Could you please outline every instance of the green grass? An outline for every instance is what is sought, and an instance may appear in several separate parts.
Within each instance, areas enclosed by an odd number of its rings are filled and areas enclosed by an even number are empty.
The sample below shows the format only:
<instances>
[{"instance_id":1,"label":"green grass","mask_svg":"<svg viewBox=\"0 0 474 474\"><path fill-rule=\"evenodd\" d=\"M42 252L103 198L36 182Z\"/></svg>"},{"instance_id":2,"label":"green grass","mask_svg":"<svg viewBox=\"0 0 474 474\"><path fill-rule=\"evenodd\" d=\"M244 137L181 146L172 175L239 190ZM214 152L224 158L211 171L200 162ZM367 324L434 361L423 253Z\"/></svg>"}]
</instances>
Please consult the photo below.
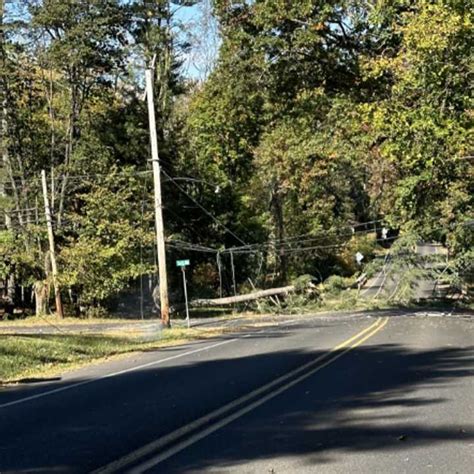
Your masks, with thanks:
<instances>
[{"instance_id":1,"label":"green grass","mask_svg":"<svg viewBox=\"0 0 474 474\"><path fill-rule=\"evenodd\" d=\"M17 326L45 326L52 324L59 326L79 325L102 324L109 324L113 323L122 324L132 323L136 321L142 321L139 319L99 318L87 318L67 317L60 319L54 315L46 315L42 316L30 316L23 318L19 318L0 321L0 329Z\"/></svg>"},{"instance_id":2,"label":"green grass","mask_svg":"<svg viewBox=\"0 0 474 474\"><path fill-rule=\"evenodd\" d=\"M63 372L115 357L122 357L132 353L181 344L198 339L203 339L222 335L225 331L221 326L210 328L175 328L163 331L161 335L145 341L136 336L144 336L140 331L135 332L129 328L124 328L107 335L103 334L98 335L70 333L49 335L41 334L28 335L12 334L0 334L0 384L19 382L25 379L44 379L57 376ZM291 304L284 308L266 308L266 314L311 314L335 311L353 311L382 309L399 306L382 300L372 301L357 298L357 290L348 290L337 295L329 294L323 295L322 299L304 304L297 298L290 302ZM27 322L32 326L45 323L43 318L29 318L15 323L23 325ZM84 320L84 323L111 322L111 319L100 321L95 320ZM68 324L76 324L82 320L70 319L64 322ZM239 314L239 316L257 314L249 312ZM1 326L6 329L10 324L2 322ZM50 322L58 323L56 318ZM216 310L215 315L220 315ZM10 325L15 325L13 320Z\"/></svg>"},{"instance_id":3,"label":"green grass","mask_svg":"<svg viewBox=\"0 0 474 474\"><path fill-rule=\"evenodd\" d=\"M12 319L0 319L0 329L17 326L45 326L52 324L59 326L102 324L132 324L135 322L148 322L156 320L157 316L153 319L147 318L142 320L138 315L120 318L116 317L89 318L67 317L60 319L54 315L41 315L37 316L33 315L25 317L19 317ZM196 318L232 317L232 308L218 307L214 308L190 308L190 318ZM173 314L171 319L184 319L185 315L184 310L178 314Z\"/></svg>"},{"instance_id":4,"label":"green grass","mask_svg":"<svg viewBox=\"0 0 474 474\"><path fill-rule=\"evenodd\" d=\"M172 329L164 331L160 337L154 340L144 341L129 337L117 336L65 334L57 335L2 335L0 339L0 384L16 382L26 379L38 379L56 376L62 372L80 367L109 358L136 352L180 344L193 340L218 336L224 332L221 328L211 329Z\"/></svg>"}]
</instances>

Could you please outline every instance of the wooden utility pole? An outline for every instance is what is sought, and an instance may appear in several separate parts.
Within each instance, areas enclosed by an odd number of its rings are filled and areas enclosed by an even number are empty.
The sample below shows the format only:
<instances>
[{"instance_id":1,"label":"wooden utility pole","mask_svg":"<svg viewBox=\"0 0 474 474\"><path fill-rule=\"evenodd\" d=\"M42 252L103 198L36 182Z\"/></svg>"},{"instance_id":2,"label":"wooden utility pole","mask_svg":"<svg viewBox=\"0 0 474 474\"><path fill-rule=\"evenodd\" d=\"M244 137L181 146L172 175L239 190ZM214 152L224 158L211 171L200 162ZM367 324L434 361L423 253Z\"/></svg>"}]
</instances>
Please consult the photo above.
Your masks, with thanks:
<instances>
[{"instance_id":1,"label":"wooden utility pole","mask_svg":"<svg viewBox=\"0 0 474 474\"><path fill-rule=\"evenodd\" d=\"M218 250L216 260L217 258L217 264L219 276L219 295L221 299L223 296L223 291L222 272L222 264L220 250L219 252Z\"/></svg>"},{"instance_id":2,"label":"wooden utility pole","mask_svg":"<svg viewBox=\"0 0 474 474\"><path fill-rule=\"evenodd\" d=\"M56 308L57 315L62 319L64 315L59 285L58 280L58 273L56 259L54 239L51 214L49 202L45 170L42 170L41 175L44 200L45 214L47 226L50 251L50 256L54 288Z\"/></svg>"},{"instance_id":3,"label":"wooden utility pole","mask_svg":"<svg viewBox=\"0 0 474 474\"><path fill-rule=\"evenodd\" d=\"M7 175L7 170L9 166L9 159L7 141L8 128L7 115L8 115L6 90L7 84L7 77L5 71L0 79L2 83L1 106L1 118L0 141L0 147L2 156L0 169L4 171L0 175L0 199L7 200L7 193L5 183ZM4 0L0 0L0 70L6 71L5 64L6 60L5 43L5 37L3 25L3 20L5 3ZM6 295L10 303L14 304L15 296L15 290L16 286L14 273L9 273L7 281ZM12 230L12 222L10 213L7 211L5 205L4 223L7 230Z\"/></svg>"},{"instance_id":4,"label":"wooden utility pole","mask_svg":"<svg viewBox=\"0 0 474 474\"><path fill-rule=\"evenodd\" d=\"M232 273L232 284L233 288L234 296L237 296L236 285L235 270L233 254L232 250L230 250L231 269Z\"/></svg>"},{"instance_id":5,"label":"wooden utility pole","mask_svg":"<svg viewBox=\"0 0 474 474\"><path fill-rule=\"evenodd\" d=\"M161 184L160 168L156 128L153 86L153 69L146 69L146 89L148 108L152 160L152 164L154 183L154 199L156 232L156 241L158 256L161 317L163 327L170 327L169 306L165 245L162 209Z\"/></svg>"}]
</instances>

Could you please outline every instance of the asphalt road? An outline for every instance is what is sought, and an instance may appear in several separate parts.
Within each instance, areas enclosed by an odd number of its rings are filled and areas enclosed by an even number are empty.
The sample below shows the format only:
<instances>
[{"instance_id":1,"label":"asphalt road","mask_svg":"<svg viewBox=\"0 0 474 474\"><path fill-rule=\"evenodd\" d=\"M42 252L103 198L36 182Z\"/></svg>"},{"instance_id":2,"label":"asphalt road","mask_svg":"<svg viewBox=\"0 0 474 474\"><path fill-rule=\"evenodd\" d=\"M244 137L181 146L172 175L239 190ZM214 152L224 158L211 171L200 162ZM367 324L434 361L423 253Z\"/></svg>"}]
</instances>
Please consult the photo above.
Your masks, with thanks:
<instances>
[{"instance_id":1,"label":"asphalt road","mask_svg":"<svg viewBox=\"0 0 474 474\"><path fill-rule=\"evenodd\" d=\"M469 317L405 316L399 314L391 316L367 315L296 319L271 328L167 350L149 352L134 358L102 364L67 375L58 383L12 387L0 390L0 472L89 472L103 468L100 472L144 472L169 473L213 472L271 473L306 472L471 473L474 459L473 319Z\"/></svg>"},{"instance_id":2,"label":"asphalt road","mask_svg":"<svg viewBox=\"0 0 474 474\"><path fill-rule=\"evenodd\" d=\"M366 282L359 295L367 299L373 299L380 297L391 299L396 296L405 275L410 269L410 265L403 267L394 265L394 261L395 257L389 254L384 258L384 263L381 270ZM427 299L431 299L435 295L440 296L444 296L448 289L444 287L442 292L441 287L436 283L435 279L426 277L416 281L416 286L413 290L412 299L416 300ZM431 243L422 243L417 245L415 253L421 257L427 257L437 255L444 255L447 250L440 245ZM427 269L438 267L444 268L443 262L435 263L427 261L422 266Z\"/></svg>"}]
</instances>

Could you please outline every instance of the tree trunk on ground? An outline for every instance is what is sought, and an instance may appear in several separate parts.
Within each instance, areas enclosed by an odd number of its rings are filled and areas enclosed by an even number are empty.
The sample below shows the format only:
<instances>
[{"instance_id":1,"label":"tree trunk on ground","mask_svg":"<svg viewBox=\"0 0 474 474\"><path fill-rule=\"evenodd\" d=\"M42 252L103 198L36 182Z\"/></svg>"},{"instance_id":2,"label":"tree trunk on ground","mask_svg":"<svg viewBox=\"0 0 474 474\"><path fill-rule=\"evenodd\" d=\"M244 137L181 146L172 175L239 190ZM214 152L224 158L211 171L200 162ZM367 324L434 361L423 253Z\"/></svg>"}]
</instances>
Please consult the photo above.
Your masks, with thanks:
<instances>
[{"instance_id":1,"label":"tree trunk on ground","mask_svg":"<svg viewBox=\"0 0 474 474\"><path fill-rule=\"evenodd\" d=\"M190 302L190 307L217 306L222 306L251 301L263 298L279 295L286 295L296 290L294 285L286 286L285 287L262 290L243 295L239 295L231 297L212 299L198 299Z\"/></svg>"}]
</instances>

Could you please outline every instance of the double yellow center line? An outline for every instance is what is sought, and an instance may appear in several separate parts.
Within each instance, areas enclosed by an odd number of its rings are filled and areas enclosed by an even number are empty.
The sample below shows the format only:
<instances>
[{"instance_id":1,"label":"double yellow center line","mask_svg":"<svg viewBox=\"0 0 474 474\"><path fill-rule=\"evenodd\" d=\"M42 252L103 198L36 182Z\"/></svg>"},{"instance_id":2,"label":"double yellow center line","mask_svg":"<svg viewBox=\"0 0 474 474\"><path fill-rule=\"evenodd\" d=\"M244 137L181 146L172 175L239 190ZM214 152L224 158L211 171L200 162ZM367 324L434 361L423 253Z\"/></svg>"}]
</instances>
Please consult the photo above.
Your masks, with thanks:
<instances>
[{"instance_id":1,"label":"double yellow center line","mask_svg":"<svg viewBox=\"0 0 474 474\"><path fill-rule=\"evenodd\" d=\"M378 318L372 325L346 340L331 350L333 352L349 346L349 350L350 349L357 347L374 335L379 331L386 325L388 321L388 317L383 318ZM355 343L350 345L353 341Z\"/></svg>"},{"instance_id":2,"label":"double yellow center line","mask_svg":"<svg viewBox=\"0 0 474 474\"><path fill-rule=\"evenodd\" d=\"M335 361L351 350L359 346L385 327L388 321L387 317L379 318L371 325L320 356L253 391L170 433L107 465L95 471L100 474L119 472L141 473L155 466L191 445L204 438L299 383Z\"/></svg>"}]
</instances>

